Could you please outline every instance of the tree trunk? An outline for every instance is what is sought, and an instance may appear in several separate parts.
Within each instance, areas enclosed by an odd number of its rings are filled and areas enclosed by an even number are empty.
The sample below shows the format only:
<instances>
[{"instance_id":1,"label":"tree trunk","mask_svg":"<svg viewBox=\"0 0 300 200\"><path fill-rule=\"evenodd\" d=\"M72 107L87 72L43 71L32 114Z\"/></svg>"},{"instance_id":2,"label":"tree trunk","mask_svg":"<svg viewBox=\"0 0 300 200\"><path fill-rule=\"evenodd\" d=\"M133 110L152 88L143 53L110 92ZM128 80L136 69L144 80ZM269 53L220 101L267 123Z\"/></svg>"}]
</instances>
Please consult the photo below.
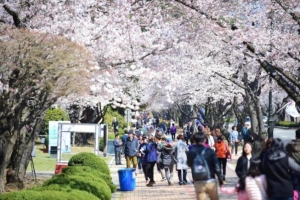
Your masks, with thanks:
<instances>
[{"instance_id":1,"label":"tree trunk","mask_svg":"<svg viewBox=\"0 0 300 200\"><path fill-rule=\"evenodd\" d=\"M9 137L11 138L6 139L2 138L2 140L5 140L5 153L4 158L0 166L0 193L1 193L5 192L5 188L7 172L7 167L10 161L11 156L17 139L17 131L13 131L13 134Z\"/></svg>"},{"instance_id":2,"label":"tree trunk","mask_svg":"<svg viewBox=\"0 0 300 200\"><path fill-rule=\"evenodd\" d=\"M31 159L31 154L33 149L34 143L34 138L33 136L29 136L27 140L26 137L21 138L18 140L19 144L15 145L15 149L11 157L11 166L10 166L13 170L14 172L7 181L8 183L12 183L13 182L18 183L20 187L24 186L23 182L25 177L28 164Z\"/></svg>"}]
</instances>

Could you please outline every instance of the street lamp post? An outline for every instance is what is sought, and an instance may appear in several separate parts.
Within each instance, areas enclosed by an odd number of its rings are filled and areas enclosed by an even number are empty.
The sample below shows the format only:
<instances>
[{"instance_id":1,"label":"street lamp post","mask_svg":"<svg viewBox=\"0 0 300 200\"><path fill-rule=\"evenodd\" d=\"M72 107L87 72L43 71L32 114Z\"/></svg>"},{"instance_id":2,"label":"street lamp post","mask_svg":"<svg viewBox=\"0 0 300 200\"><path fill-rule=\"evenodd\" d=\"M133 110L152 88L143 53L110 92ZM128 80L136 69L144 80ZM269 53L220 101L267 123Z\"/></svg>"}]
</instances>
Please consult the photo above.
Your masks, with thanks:
<instances>
[{"instance_id":1,"label":"street lamp post","mask_svg":"<svg viewBox=\"0 0 300 200\"><path fill-rule=\"evenodd\" d=\"M269 82L270 86L269 91L269 111L268 116L268 138L273 138L274 124L273 114L272 99L272 79L271 74L273 70L272 69L272 55L271 56L271 60L269 66ZM271 13L270 18L271 16L270 29L270 54L272 54L272 43L273 27L273 22L274 12L272 9Z\"/></svg>"},{"instance_id":2,"label":"street lamp post","mask_svg":"<svg viewBox=\"0 0 300 200\"><path fill-rule=\"evenodd\" d=\"M268 138L273 138L274 123L273 114L272 99L272 89L271 84L272 86L272 79L270 74L269 76L269 82L270 86L269 93L269 111L268 116L269 114L268 119ZM271 69L270 72L271 74Z\"/></svg>"}]
</instances>

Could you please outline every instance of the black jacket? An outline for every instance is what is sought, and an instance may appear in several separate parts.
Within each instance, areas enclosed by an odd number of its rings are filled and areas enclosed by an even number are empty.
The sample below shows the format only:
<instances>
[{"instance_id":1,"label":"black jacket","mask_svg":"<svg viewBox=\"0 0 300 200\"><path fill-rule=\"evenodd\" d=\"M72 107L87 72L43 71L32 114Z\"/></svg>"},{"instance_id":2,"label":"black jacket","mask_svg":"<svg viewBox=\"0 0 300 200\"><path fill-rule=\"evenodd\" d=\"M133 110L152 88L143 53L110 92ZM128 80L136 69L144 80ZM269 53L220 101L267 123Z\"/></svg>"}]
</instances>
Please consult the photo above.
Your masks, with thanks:
<instances>
[{"instance_id":1,"label":"black jacket","mask_svg":"<svg viewBox=\"0 0 300 200\"><path fill-rule=\"evenodd\" d=\"M288 156L283 152L271 152L267 151L264 156L262 160L262 164L263 172L265 173L267 181L267 191L269 198L283 198L292 197L293 195L293 187L291 178L289 172L290 167L289 160Z\"/></svg>"},{"instance_id":2,"label":"black jacket","mask_svg":"<svg viewBox=\"0 0 300 200\"><path fill-rule=\"evenodd\" d=\"M241 178L245 176L247 172L247 170L248 160L246 156L242 156L238 159L235 171L238 177Z\"/></svg>"},{"instance_id":3,"label":"black jacket","mask_svg":"<svg viewBox=\"0 0 300 200\"><path fill-rule=\"evenodd\" d=\"M216 174L217 176L221 186L223 183L221 176L220 170L220 166L217 158L215 153L212 149L208 148L207 148L205 152L204 156L208 165L210 169L211 175L214 179ZM197 153L200 154L202 154L201 153L205 147L202 145L195 145L191 150L186 153L187 155L187 165L190 167L192 167L193 163L194 160L197 155Z\"/></svg>"}]
</instances>

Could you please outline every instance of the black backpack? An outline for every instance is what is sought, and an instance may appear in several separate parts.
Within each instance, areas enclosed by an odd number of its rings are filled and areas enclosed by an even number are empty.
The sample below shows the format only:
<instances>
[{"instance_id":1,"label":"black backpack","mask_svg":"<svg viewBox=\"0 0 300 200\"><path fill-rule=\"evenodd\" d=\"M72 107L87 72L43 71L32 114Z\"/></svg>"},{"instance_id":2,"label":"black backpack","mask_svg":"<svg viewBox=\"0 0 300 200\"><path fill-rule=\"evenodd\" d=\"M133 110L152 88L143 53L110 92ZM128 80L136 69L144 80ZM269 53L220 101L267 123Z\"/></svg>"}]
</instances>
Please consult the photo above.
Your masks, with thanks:
<instances>
[{"instance_id":1,"label":"black backpack","mask_svg":"<svg viewBox=\"0 0 300 200\"><path fill-rule=\"evenodd\" d=\"M211 176L209 167L204 156L204 154L206 150L206 148L204 148L200 155L198 152L197 154L193 161L192 168L192 175L194 180L198 181L207 180L211 178L210 176Z\"/></svg>"}]
</instances>

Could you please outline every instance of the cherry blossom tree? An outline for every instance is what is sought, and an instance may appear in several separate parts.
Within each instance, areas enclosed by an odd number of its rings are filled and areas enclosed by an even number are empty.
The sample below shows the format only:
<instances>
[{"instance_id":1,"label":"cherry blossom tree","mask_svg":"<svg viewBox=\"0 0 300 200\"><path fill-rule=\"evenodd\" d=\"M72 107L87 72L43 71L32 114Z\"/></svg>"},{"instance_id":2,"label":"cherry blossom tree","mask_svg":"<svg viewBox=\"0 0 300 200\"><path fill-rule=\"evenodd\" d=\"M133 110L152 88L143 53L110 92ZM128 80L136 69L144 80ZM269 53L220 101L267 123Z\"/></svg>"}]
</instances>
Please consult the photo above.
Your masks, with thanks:
<instances>
[{"instance_id":1,"label":"cherry blossom tree","mask_svg":"<svg viewBox=\"0 0 300 200\"><path fill-rule=\"evenodd\" d=\"M0 49L1 65L0 69L1 73L0 78L0 125L1 151L5 152L0 164L0 192L4 192L7 168L14 174L12 181L14 181L22 183L25 176L26 170L35 140L39 132L42 121L42 116L45 110L55 103L59 97L72 93L84 94L92 82L89 80L94 69L95 65L93 56L81 46L75 43L70 42L68 39L48 34L43 34L26 30L18 30L9 26L0 25Z\"/></svg>"},{"instance_id":2,"label":"cherry blossom tree","mask_svg":"<svg viewBox=\"0 0 300 200\"><path fill-rule=\"evenodd\" d=\"M109 104L120 107L138 108L138 104L146 104L152 110L172 108L176 105L183 106L188 105L194 108L191 118L197 117L198 112L197 107L206 104L209 98L210 105L215 105L232 103L232 109L236 109L238 104L244 102L243 109L253 114L253 133L258 126L258 135L264 132L261 120L262 113L261 106L261 99L265 102L267 91L271 88L274 92L279 91L278 99L279 103L287 94L299 104L299 87L297 83L299 74L299 2L295 0L290 1L276 0L248 1L188 0L136 0L98 1L94 0L75 2L67 0L29 0L23 1L16 0L0 2L0 22L13 25L17 27L62 36L83 45L91 51L97 63L94 73L89 78L89 88L83 93L70 93L58 99L56 103L67 107L73 104L78 104L84 107L97 107L100 113L105 111L104 107ZM268 78L270 74L285 93L274 83L269 83ZM224 113L218 113L220 117Z\"/></svg>"}]
</instances>

